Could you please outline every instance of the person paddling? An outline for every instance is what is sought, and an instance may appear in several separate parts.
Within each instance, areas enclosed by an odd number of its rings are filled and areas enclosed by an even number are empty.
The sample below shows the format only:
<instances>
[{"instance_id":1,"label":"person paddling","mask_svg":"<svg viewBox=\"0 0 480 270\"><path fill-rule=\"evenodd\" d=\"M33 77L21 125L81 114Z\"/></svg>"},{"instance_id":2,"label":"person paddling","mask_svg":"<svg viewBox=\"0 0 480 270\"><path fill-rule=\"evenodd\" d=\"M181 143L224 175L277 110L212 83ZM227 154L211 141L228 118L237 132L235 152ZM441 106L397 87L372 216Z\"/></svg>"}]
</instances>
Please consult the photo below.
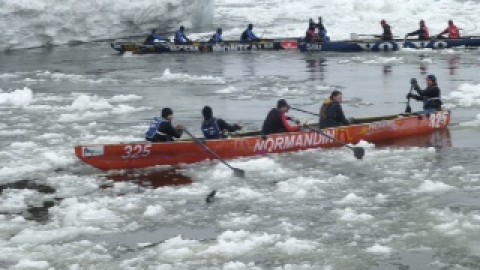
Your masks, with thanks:
<instances>
[{"instance_id":1,"label":"person paddling","mask_svg":"<svg viewBox=\"0 0 480 270\"><path fill-rule=\"evenodd\" d=\"M205 120L202 122L201 129L206 139L217 139L226 138L225 131L226 130L230 132L234 132L239 130L242 128L240 125L236 124L231 125L226 122L220 118L213 117L213 112L211 107L205 106L202 110L202 114Z\"/></svg>"},{"instance_id":2,"label":"person paddling","mask_svg":"<svg viewBox=\"0 0 480 270\"><path fill-rule=\"evenodd\" d=\"M426 113L441 110L441 106L442 104L440 96L441 92L437 84L437 80L435 75L431 74L426 77L426 82L427 86L425 90L421 90L416 79L412 77L411 81L412 88L419 94L417 95L411 93L407 94L407 99L412 98L419 101L423 101L423 108Z\"/></svg>"},{"instance_id":3,"label":"person paddling","mask_svg":"<svg viewBox=\"0 0 480 270\"><path fill-rule=\"evenodd\" d=\"M185 31L185 27L183 25L181 26L180 26L179 30L175 33L174 44L178 45L187 44L191 44L191 40L187 38L184 32Z\"/></svg>"},{"instance_id":4,"label":"person paddling","mask_svg":"<svg viewBox=\"0 0 480 270\"><path fill-rule=\"evenodd\" d=\"M149 128L145 134L146 141L155 142L170 141L174 141L174 138L181 138L182 134L185 127L181 125L177 125L175 128L172 126L173 112L171 108L163 108L161 114L162 118L154 117L151 123Z\"/></svg>"},{"instance_id":5,"label":"person paddling","mask_svg":"<svg viewBox=\"0 0 480 270\"><path fill-rule=\"evenodd\" d=\"M288 104L285 99L278 100L276 108L272 108L267 115L266 119L264 121L261 132L262 135L266 135L276 133L290 132L294 132L299 131L301 127L297 125L301 122L293 117L286 116L286 114L290 108ZM290 120L296 122L297 126L291 126L288 121Z\"/></svg>"},{"instance_id":6,"label":"person paddling","mask_svg":"<svg viewBox=\"0 0 480 270\"><path fill-rule=\"evenodd\" d=\"M390 25L383 19L382 18L381 23L380 21L383 31L382 35L380 36L381 40L392 40L393 38L393 36Z\"/></svg>"},{"instance_id":7,"label":"person paddling","mask_svg":"<svg viewBox=\"0 0 480 270\"><path fill-rule=\"evenodd\" d=\"M316 42L320 41L319 40L318 34L316 33L315 26L312 25L311 24L306 32L306 34L305 41L309 43Z\"/></svg>"},{"instance_id":8,"label":"person paddling","mask_svg":"<svg viewBox=\"0 0 480 270\"><path fill-rule=\"evenodd\" d=\"M417 36L418 34L418 39L421 40L427 40L430 38L429 33L429 31L425 24L425 22L424 20L420 20L419 25L420 26L418 30L408 33L405 35L405 39L409 36Z\"/></svg>"},{"instance_id":9,"label":"person paddling","mask_svg":"<svg viewBox=\"0 0 480 270\"><path fill-rule=\"evenodd\" d=\"M216 31L216 32L209 41L211 43L216 43L223 42L222 31L223 33L222 28L218 28Z\"/></svg>"},{"instance_id":10,"label":"person paddling","mask_svg":"<svg viewBox=\"0 0 480 270\"><path fill-rule=\"evenodd\" d=\"M349 125L349 122L345 117L341 104L343 101L343 97L342 92L338 91L339 90L334 90L328 99L324 101L322 105L320 110L319 125L321 129L325 128Z\"/></svg>"},{"instance_id":11,"label":"person paddling","mask_svg":"<svg viewBox=\"0 0 480 270\"><path fill-rule=\"evenodd\" d=\"M448 33L448 39L459 39L460 37L459 28L454 24L452 20L449 20L448 23L448 27L443 31L439 34L437 36L438 39L444 38L443 35Z\"/></svg>"},{"instance_id":12,"label":"person paddling","mask_svg":"<svg viewBox=\"0 0 480 270\"><path fill-rule=\"evenodd\" d=\"M330 41L330 37L327 36L327 31L323 24L322 19L319 15L318 20L318 24L317 22L316 26L318 30L318 36L320 41L322 42L326 42Z\"/></svg>"},{"instance_id":13,"label":"person paddling","mask_svg":"<svg viewBox=\"0 0 480 270\"><path fill-rule=\"evenodd\" d=\"M250 23L247 28L242 34L240 40L242 42L253 42L261 40L254 34L253 29L253 24Z\"/></svg>"},{"instance_id":14,"label":"person paddling","mask_svg":"<svg viewBox=\"0 0 480 270\"><path fill-rule=\"evenodd\" d=\"M144 42L144 45L154 45L154 43L159 42L167 42L169 41L167 37L161 36L156 33L156 29L152 29L151 34L148 35Z\"/></svg>"}]
</instances>

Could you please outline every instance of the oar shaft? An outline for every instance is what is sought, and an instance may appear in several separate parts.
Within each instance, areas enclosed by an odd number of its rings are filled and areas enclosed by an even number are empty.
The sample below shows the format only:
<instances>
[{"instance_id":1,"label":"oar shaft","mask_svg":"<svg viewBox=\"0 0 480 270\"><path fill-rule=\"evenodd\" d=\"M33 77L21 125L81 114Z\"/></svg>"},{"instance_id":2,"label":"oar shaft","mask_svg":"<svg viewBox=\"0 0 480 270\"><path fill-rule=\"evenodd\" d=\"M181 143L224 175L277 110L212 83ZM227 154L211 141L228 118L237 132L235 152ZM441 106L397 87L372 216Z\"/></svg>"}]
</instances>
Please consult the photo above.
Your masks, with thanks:
<instances>
[{"instance_id":1,"label":"oar shaft","mask_svg":"<svg viewBox=\"0 0 480 270\"><path fill-rule=\"evenodd\" d=\"M319 114L304 110L298 108L290 107L290 109L301 112L312 115L317 116L319 116Z\"/></svg>"},{"instance_id":2,"label":"oar shaft","mask_svg":"<svg viewBox=\"0 0 480 270\"><path fill-rule=\"evenodd\" d=\"M183 130L197 143L203 147L201 148L203 148L210 153L227 166L232 169L235 169L230 165L222 158L215 152L212 150L206 145L192 134L186 129Z\"/></svg>"}]
</instances>

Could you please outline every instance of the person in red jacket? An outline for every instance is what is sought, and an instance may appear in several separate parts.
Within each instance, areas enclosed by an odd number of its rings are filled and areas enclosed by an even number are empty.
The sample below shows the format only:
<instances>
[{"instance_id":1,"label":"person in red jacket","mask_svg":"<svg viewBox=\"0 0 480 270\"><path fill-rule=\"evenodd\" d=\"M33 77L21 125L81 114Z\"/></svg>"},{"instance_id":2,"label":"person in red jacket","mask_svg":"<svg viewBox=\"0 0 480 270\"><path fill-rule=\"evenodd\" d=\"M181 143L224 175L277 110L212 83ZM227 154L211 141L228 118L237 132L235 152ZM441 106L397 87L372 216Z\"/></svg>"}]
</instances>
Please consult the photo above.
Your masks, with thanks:
<instances>
[{"instance_id":1,"label":"person in red jacket","mask_svg":"<svg viewBox=\"0 0 480 270\"><path fill-rule=\"evenodd\" d=\"M292 132L300 131L301 127L299 126L291 126L288 121L294 121L297 125L301 122L299 120L292 117L286 115L290 107L284 98L277 101L277 107L271 109L266 118L263 124L261 134L266 135L275 133Z\"/></svg>"},{"instance_id":2,"label":"person in red jacket","mask_svg":"<svg viewBox=\"0 0 480 270\"><path fill-rule=\"evenodd\" d=\"M447 34L448 32L448 38L451 39L459 39L460 37L459 28L455 25L454 24L452 20L449 20L448 22L448 26L444 31L437 35L437 37L438 39L443 38L443 34Z\"/></svg>"}]
</instances>

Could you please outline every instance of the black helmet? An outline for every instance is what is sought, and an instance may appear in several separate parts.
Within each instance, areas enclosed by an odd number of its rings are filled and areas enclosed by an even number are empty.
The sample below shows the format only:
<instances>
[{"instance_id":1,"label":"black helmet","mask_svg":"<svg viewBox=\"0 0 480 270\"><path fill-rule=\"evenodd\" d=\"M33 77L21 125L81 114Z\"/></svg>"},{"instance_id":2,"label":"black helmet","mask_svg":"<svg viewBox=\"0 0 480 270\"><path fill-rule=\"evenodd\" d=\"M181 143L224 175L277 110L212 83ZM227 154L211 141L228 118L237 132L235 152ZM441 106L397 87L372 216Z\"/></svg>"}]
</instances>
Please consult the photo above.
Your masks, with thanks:
<instances>
[{"instance_id":1,"label":"black helmet","mask_svg":"<svg viewBox=\"0 0 480 270\"><path fill-rule=\"evenodd\" d=\"M277 105L277 109L279 109L283 107L291 108L290 107L288 103L287 103L285 99L280 99L279 101L278 99Z\"/></svg>"},{"instance_id":2,"label":"black helmet","mask_svg":"<svg viewBox=\"0 0 480 270\"><path fill-rule=\"evenodd\" d=\"M173 114L173 112L171 108L165 107L167 108L163 108L161 114L162 118L167 118L168 116Z\"/></svg>"},{"instance_id":3,"label":"black helmet","mask_svg":"<svg viewBox=\"0 0 480 270\"><path fill-rule=\"evenodd\" d=\"M211 107L209 106L205 106L202 110L202 114L205 119L209 119L213 116L213 112Z\"/></svg>"},{"instance_id":4,"label":"black helmet","mask_svg":"<svg viewBox=\"0 0 480 270\"><path fill-rule=\"evenodd\" d=\"M184 31L185 29L185 28L182 24L180 27L180 31Z\"/></svg>"},{"instance_id":5,"label":"black helmet","mask_svg":"<svg viewBox=\"0 0 480 270\"><path fill-rule=\"evenodd\" d=\"M250 23L248 26L248 29L252 30L253 28L253 24Z\"/></svg>"},{"instance_id":6,"label":"black helmet","mask_svg":"<svg viewBox=\"0 0 480 270\"><path fill-rule=\"evenodd\" d=\"M425 78L434 82L436 82L436 80L437 80L435 75L431 74L429 75Z\"/></svg>"},{"instance_id":7,"label":"black helmet","mask_svg":"<svg viewBox=\"0 0 480 270\"><path fill-rule=\"evenodd\" d=\"M222 28L217 28L217 33L221 33L220 34L222 33Z\"/></svg>"}]
</instances>

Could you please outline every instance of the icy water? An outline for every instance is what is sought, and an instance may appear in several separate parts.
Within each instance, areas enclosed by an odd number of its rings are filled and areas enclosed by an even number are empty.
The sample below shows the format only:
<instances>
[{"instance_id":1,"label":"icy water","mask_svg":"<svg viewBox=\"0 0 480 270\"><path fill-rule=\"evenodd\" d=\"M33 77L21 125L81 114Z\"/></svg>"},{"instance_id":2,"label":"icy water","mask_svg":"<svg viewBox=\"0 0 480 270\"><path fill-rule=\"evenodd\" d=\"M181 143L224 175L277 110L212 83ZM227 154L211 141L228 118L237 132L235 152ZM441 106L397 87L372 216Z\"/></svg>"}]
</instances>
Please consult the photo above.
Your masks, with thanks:
<instances>
[{"instance_id":1,"label":"icy water","mask_svg":"<svg viewBox=\"0 0 480 270\"><path fill-rule=\"evenodd\" d=\"M383 269L478 269L480 265L480 172L479 165L480 89L478 73L480 55L478 51L409 51L381 54L304 54L294 51L211 54L117 55L105 43L78 46L14 51L0 55L0 162L0 269ZM316 112L322 101L335 88L344 92L346 114L353 117L395 114L404 111L410 77L416 77L423 86L425 76L431 72L438 77L445 105L453 111L453 123L449 131L367 147L364 161L356 160L348 149L316 150L231 161L231 165L244 169L247 176L243 179L236 178L226 166L215 162L128 172L102 172L78 162L72 148L78 144L141 140L151 117L157 115L163 106L173 107L176 120L198 135L202 107L207 104L213 107L215 115L244 125L247 130L258 129L268 111L279 98L286 98L292 105ZM217 190L214 202L206 204L205 198L213 190ZM314 117L291 112L300 119L316 121ZM413 110L422 106L414 101Z\"/></svg>"}]
</instances>

